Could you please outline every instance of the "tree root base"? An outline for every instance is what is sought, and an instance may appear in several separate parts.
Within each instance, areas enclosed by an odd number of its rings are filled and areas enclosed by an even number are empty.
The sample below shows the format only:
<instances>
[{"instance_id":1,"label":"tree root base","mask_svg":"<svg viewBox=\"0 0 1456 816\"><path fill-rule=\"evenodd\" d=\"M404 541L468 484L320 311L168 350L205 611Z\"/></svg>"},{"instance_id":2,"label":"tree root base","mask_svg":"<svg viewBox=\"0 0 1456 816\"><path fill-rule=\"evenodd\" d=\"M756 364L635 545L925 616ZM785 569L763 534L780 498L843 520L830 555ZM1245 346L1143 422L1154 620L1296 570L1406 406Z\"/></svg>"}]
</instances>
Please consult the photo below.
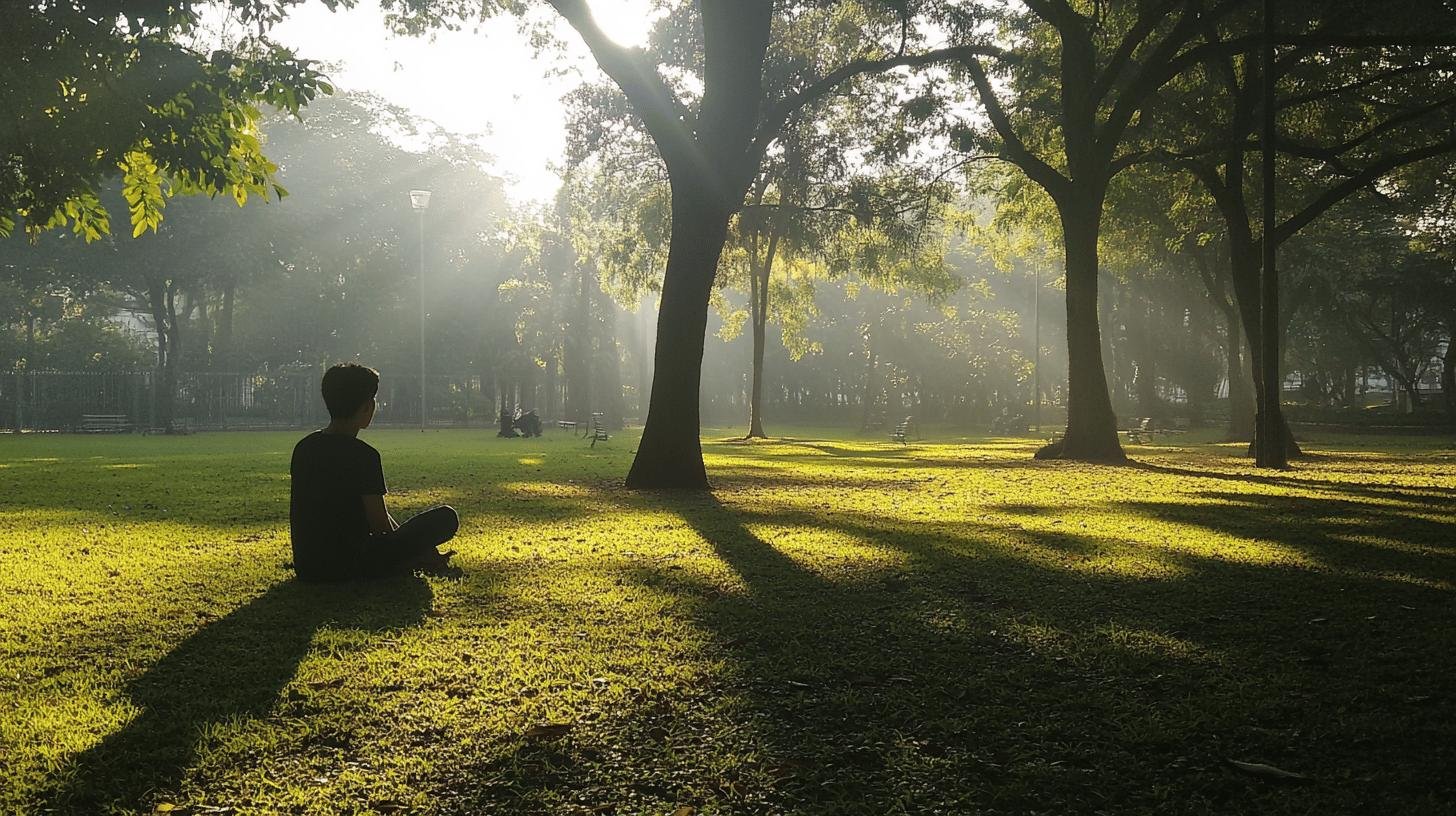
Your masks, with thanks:
<instances>
[{"instance_id":1,"label":"tree root base","mask_svg":"<svg viewBox=\"0 0 1456 816\"><path fill-rule=\"evenodd\" d=\"M1091 448L1080 446L1068 446L1065 439L1042 447L1035 452L1034 458L1040 460L1064 460L1108 464L1124 464L1128 462L1127 456L1120 446L1115 445L1111 448Z\"/></svg>"}]
</instances>

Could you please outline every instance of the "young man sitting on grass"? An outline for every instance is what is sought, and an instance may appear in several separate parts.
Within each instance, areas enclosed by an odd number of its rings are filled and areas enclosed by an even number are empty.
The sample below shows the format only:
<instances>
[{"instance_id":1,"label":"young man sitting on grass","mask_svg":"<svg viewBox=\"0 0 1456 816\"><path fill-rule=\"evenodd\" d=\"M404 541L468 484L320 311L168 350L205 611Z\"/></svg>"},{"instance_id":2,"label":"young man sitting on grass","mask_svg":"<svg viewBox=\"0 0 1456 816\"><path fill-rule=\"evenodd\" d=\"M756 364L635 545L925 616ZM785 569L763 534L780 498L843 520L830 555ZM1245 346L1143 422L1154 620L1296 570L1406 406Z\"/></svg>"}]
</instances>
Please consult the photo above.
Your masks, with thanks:
<instances>
[{"instance_id":1,"label":"young man sitting on grass","mask_svg":"<svg viewBox=\"0 0 1456 816\"><path fill-rule=\"evenodd\" d=\"M449 506L434 507L398 525L383 502L386 491L379 452L356 436L370 425L375 413L379 376L375 370L347 362L327 369L322 381L322 395L332 420L326 428L307 435L296 445L292 455L290 521L294 568L300 581L338 581L445 568L453 551L439 552L437 547L453 538L459 526L457 512Z\"/></svg>"}]
</instances>

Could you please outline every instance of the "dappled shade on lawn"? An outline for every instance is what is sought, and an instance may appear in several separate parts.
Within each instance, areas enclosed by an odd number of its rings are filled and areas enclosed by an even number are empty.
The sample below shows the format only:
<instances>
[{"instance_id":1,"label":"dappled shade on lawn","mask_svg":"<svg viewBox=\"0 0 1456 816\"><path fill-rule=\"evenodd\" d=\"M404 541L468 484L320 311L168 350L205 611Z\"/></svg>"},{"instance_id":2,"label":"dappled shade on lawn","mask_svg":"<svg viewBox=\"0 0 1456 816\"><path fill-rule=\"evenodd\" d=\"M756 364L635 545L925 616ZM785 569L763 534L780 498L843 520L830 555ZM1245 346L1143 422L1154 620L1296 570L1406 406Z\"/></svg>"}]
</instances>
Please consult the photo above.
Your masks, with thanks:
<instances>
[{"instance_id":1,"label":"dappled shade on lawn","mask_svg":"<svg viewBox=\"0 0 1456 816\"><path fill-rule=\"evenodd\" d=\"M712 496L643 494L617 485L632 442L591 450L568 438L496 441L484 433L374 435L401 475L391 492L406 510L446 501L461 509L460 579L391 589L398 602L352 610L345 598L310 607L285 576L282 519L161 498L178 485L205 485L212 469L266 473L270 436L118 441L114 457L77 454L70 439L29 440L6 462L56 455L57 481L23 486L4 506L4 522L46 517L54 535L92 542L93 554L4 587L20 686L6 687L0 722L26 749L3 803L92 802L108 784L112 802L320 809L341 802L464 813L668 813L688 804L702 813L941 812L1434 812L1452 797L1454 663L1451 452L1418 440L1326 443L1306 465L1276 476L1254 473L1235 450L1186 438L1187 449L1145 445L1136 468L1033 462L1029 441L927 440L912 446L810 433L798 440L706 445L718 488ZM65 688L81 699L129 701L140 709L129 722L64 711L42 737L36 705ZM26 543L5 526L0 567L55 564L58 538ZM286 482L261 480L232 494L254 508L279 504ZM1263 764L1308 777L1307 785L1279 785L1230 763ZM114 483L133 498L134 523L104 510ZM262 662L237 679L214 669L252 648ZM41 748L61 758L59 775L39 774ZM217 621L188 626L189 615L221 606ZM110 471L113 460L160 466ZM86 748L83 731L110 735ZM139 677L115 670L135 660Z\"/></svg>"}]
</instances>

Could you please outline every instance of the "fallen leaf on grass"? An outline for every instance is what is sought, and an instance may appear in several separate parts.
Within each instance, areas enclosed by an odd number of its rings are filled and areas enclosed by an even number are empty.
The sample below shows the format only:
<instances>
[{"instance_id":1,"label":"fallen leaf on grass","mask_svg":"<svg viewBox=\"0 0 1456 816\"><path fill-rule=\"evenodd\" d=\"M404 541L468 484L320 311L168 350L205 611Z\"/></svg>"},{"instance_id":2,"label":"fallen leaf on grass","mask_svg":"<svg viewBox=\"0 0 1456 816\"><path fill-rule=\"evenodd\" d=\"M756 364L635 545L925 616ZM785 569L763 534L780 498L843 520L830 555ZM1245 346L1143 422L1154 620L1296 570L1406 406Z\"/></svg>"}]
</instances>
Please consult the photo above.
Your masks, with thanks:
<instances>
[{"instance_id":1,"label":"fallen leaf on grass","mask_svg":"<svg viewBox=\"0 0 1456 816\"><path fill-rule=\"evenodd\" d=\"M525 737L531 739L550 739L562 737L569 733L574 726L573 722L557 722L555 723L539 723L528 728L524 733Z\"/></svg>"},{"instance_id":2,"label":"fallen leaf on grass","mask_svg":"<svg viewBox=\"0 0 1456 816\"><path fill-rule=\"evenodd\" d=\"M1244 762L1229 759L1225 761L1236 770L1271 781L1290 782L1300 782L1309 781L1309 778L1304 775L1284 770L1264 763Z\"/></svg>"}]
</instances>

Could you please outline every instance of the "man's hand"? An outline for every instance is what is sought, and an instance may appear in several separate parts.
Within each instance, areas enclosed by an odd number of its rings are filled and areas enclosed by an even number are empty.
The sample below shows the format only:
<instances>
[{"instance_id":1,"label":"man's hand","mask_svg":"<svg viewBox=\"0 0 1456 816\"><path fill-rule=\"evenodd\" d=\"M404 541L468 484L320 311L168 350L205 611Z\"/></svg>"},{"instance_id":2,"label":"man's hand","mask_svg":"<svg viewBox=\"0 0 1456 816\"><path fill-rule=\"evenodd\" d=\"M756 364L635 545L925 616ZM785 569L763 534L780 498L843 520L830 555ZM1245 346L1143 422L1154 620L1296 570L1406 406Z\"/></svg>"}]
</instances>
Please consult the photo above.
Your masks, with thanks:
<instances>
[{"instance_id":1,"label":"man's hand","mask_svg":"<svg viewBox=\"0 0 1456 816\"><path fill-rule=\"evenodd\" d=\"M386 534L397 529L398 525L388 512L382 495L365 495L361 497L364 504L365 515L370 534L379 535Z\"/></svg>"}]
</instances>

